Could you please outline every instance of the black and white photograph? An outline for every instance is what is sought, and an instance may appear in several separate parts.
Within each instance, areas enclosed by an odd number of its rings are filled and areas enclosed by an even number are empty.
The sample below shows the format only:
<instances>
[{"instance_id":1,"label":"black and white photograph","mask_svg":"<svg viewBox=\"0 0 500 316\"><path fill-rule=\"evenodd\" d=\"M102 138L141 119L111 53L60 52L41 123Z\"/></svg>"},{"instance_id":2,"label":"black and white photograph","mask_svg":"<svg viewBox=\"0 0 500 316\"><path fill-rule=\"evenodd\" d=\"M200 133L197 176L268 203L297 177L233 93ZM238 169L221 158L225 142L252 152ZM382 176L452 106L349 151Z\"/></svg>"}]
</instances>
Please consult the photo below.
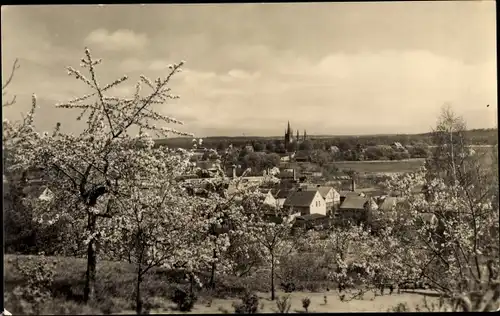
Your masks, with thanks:
<instances>
[{"instance_id":1,"label":"black and white photograph","mask_svg":"<svg viewBox=\"0 0 500 316\"><path fill-rule=\"evenodd\" d=\"M473 1L268 2L260 3L11 4L1 6L3 205L3 315L210 314L391 312L500 312L500 257L496 1Z\"/></svg>"}]
</instances>

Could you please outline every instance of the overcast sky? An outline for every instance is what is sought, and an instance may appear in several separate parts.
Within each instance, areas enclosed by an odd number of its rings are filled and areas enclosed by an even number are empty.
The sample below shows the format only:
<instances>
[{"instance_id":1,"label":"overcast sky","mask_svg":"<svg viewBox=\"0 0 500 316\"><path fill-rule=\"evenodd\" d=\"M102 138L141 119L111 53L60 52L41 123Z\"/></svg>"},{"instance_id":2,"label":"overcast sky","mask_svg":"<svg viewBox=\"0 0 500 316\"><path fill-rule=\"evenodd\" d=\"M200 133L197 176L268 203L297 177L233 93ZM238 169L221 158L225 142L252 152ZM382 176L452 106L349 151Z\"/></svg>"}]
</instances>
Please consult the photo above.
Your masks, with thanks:
<instances>
[{"instance_id":1,"label":"overcast sky","mask_svg":"<svg viewBox=\"0 0 500 316\"><path fill-rule=\"evenodd\" d=\"M37 125L47 131L59 120L66 131L79 132L82 123L75 121L76 113L54 108L54 104L86 91L80 82L67 76L66 66L78 67L86 45L94 56L104 60L99 69L102 83L127 73L132 80L113 93L127 93L141 73L153 78L165 75L167 64L186 60L184 71L172 80L172 90L182 98L162 107L163 112L186 122L180 129L201 136L224 135L282 135L289 119L293 128L307 129L308 134L353 134L426 132L434 125L441 106L447 102L466 119L469 128L495 127L497 122L495 1L457 2L429 2L266 4L244 4L61 6L2 6L2 76L6 75L15 58L19 58L21 66L8 92L17 95L18 104L3 111L4 118L15 119L30 107L30 95L35 92L39 100Z\"/></svg>"}]
</instances>

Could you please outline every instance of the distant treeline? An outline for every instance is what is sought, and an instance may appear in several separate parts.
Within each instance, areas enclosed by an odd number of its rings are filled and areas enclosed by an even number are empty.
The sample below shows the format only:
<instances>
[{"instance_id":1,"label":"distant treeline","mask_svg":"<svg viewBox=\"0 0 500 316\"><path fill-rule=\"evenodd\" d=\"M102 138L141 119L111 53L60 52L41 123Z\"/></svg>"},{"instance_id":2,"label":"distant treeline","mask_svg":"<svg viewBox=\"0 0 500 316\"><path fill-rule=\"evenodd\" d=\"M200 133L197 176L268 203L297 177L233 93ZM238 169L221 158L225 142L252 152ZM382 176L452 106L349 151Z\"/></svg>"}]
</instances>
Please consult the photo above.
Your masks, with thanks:
<instances>
[{"instance_id":1,"label":"distant treeline","mask_svg":"<svg viewBox=\"0 0 500 316\"><path fill-rule=\"evenodd\" d=\"M364 146L389 145L398 142L405 146L408 145L433 145L431 133L425 133L421 134L406 134L378 135L344 136L312 135L307 138L311 141L313 149L326 149L335 146L342 150L352 149L359 145ZM261 146L265 147L268 151L279 152L278 148L283 145L283 137L273 136L275 137L239 136L235 137L223 136L203 138L203 147L211 148L224 149L231 144L235 147L241 147L246 145ZM466 137L472 145L494 145L498 143L498 131L495 127L488 129L473 129L466 132ZM180 138L158 139L155 141L159 145L164 145L177 148L192 148L192 139L184 137Z\"/></svg>"}]
</instances>

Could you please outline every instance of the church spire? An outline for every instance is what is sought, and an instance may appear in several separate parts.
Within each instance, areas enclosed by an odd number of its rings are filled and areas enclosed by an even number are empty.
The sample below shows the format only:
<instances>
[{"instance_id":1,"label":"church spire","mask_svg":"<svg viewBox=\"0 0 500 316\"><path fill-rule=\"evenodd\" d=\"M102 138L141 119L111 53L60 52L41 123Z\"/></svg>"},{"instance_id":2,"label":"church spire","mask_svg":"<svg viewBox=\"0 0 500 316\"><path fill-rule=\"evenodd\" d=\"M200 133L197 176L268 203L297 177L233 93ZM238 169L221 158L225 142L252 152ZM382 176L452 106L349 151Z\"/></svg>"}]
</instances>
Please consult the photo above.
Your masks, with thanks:
<instances>
[{"instance_id":1,"label":"church spire","mask_svg":"<svg viewBox=\"0 0 500 316\"><path fill-rule=\"evenodd\" d=\"M307 135L306 130L304 130L303 139L305 142Z\"/></svg>"}]
</instances>

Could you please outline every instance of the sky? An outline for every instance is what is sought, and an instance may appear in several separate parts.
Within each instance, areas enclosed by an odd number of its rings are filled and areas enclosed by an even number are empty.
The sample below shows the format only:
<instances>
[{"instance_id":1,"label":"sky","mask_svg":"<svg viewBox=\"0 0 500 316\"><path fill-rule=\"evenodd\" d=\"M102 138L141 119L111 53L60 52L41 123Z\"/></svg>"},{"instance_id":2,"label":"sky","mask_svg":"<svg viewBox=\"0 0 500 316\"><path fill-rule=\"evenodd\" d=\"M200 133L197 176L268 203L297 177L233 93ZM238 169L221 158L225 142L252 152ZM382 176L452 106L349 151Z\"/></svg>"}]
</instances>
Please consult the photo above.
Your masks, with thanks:
<instances>
[{"instance_id":1,"label":"sky","mask_svg":"<svg viewBox=\"0 0 500 316\"><path fill-rule=\"evenodd\" d=\"M180 98L162 106L158 110L184 122L183 126L169 126L200 136L282 136L289 120L293 129L306 130L308 135L348 135L428 132L434 124L443 104L450 104L456 113L464 117L470 129L497 127L496 38L495 1L453 2L370 2L243 4L173 4L78 6L1 6L2 78L7 76L14 61L18 57L20 66L7 93L17 96L17 104L3 110L3 117L11 120L18 119L29 109L33 92L37 95L39 107L35 124L42 130L51 130L58 121L66 132L77 133L83 129L83 121L77 121L75 111L55 108L55 104L89 92L82 83L67 75L66 66L78 68L86 46L94 56L103 60L97 71L100 82L107 83L127 73L130 79L109 94L120 96L132 96L134 84L141 74L154 78L168 75L168 65L182 60L186 61L182 72L173 76L170 87Z\"/></svg>"}]
</instances>

